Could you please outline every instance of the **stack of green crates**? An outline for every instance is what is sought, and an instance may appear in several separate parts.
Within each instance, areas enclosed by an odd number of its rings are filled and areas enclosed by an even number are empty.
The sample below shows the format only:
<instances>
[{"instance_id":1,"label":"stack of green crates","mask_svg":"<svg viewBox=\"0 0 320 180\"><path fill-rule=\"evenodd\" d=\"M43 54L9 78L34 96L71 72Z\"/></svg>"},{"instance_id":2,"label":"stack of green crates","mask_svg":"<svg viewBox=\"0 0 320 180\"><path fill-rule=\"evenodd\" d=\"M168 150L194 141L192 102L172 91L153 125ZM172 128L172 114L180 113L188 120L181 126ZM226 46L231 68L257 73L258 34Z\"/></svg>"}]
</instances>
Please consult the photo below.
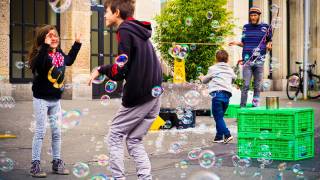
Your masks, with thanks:
<instances>
[{"instance_id":1,"label":"stack of green crates","mask_svg":"<svg viewBox=\"0 0 320 180\"><path fill-rule=\"evenodd\" d=\"M238 155L241 157L262 158L261 155L262 147L267 146L270 150L272 159L281 160L299 160L314 157L314 110L311 108L283 108L271 110L264 107L258 108L249 108L238 110Z\"/></svg>"},{"instance_id":2,"label":"stack of green crates","mask_svg":"<svg viewBox=\"0 0 320 180\"><path fill-rule=\"evenodd\" d=\"M229 104L229 105L224 115L225 118L237 118L237 113L240 108L240 105L238 104ZM247 107L252 107L252 104L247 104Z\"/></svg>"}]
</instances>

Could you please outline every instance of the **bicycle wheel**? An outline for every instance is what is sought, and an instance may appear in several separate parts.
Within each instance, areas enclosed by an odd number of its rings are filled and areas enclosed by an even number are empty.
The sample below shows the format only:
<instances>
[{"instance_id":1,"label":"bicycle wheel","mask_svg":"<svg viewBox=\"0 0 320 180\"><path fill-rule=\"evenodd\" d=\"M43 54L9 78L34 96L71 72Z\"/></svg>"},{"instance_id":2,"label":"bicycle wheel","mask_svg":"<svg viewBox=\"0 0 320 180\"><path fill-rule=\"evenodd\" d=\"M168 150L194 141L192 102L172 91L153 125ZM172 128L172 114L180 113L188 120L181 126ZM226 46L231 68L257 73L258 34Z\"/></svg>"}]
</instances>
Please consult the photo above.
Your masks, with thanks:
<instances>
[{"instance_id":1,"label":"bicycle wheel","mask_svg":"<svg viewBox=\"0 0 320 180\"><path fill-rule=\"evenodd\" d=\"M316 99L316 98L320 97L320 77L316 75L312 74L311 75L310 77L309 75L308 84L308 97L312 99Z\"/></svg>"},{"instance_id":2,"label":"bicycle wheel","mask_svg":"<svg viewBox=\"0 0 320 180\"><path fill-rule=\"evenodd\" d=\"M299 74L298 73L294 73L290 75L289 74L287 81L287 87L286 89L287 95L290 100L295 100L293 99L297 98L299 92L301 88L301 83L302 83L299 77Z\"/></svg>"}]
</instances>

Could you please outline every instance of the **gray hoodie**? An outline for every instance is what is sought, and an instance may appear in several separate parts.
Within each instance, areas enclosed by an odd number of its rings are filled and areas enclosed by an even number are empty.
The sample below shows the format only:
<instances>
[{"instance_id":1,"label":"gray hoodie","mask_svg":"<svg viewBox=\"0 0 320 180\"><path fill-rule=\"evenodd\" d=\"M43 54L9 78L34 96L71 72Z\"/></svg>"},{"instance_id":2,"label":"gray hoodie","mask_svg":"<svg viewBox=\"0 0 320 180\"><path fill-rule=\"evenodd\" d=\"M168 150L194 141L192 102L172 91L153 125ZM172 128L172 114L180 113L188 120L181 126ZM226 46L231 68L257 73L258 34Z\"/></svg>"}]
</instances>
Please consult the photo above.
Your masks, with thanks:
<instances>
[{"instance_id":1,"label":"gray hoodie","mask_svg":"<svg viewBox=\"0 0 320 180\"><path fill-rule=\"evenodd\" d=\"M201 79L203 83L208 83L209 81L209 93L213 92L214 91L219 91L223 90L232 93L232 80L236 78L236 76L233 70L230 66L230 65L224 62L219 62L214 65L209 67L208 74L206 75Z\"/></svg>"}]
</instances>

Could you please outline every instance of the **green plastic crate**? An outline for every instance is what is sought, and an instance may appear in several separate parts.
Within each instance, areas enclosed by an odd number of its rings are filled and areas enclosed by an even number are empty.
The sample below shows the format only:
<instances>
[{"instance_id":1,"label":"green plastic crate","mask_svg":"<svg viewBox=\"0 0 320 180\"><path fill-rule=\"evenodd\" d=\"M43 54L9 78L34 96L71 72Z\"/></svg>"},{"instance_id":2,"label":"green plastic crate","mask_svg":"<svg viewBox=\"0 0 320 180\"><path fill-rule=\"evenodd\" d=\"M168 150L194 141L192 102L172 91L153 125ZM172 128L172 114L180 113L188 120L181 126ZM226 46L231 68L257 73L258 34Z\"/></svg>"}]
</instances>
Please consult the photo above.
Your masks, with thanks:
<instances>
[{"instance_id":1,"label":"green plastic crate","mask_svg":"<svg viewBox=\"0 0 320 180\"><path fill-rule=\"evenodd\" d=\"M314 135L310 133L306 135L296 137L292 139L281 139L277 138L267 139L263 139L257 138L260 134L248 133L239 134L238 141L238 154L241 158L245 157L258 158L262 158L262 154L265 152L271 152L270 158L276 160L300 160L314 157Z\"/></svg>"},{"instance_id":2,"label":"green plastic crate","mask_svg":"<svg viewBox=\"0 0 320 180\"><path fill-rule=\"evenodd\" d=\"M283 137L288 136L289 138L296 137L296 136L310 133L314 134L314 110L311 108L282 108L273 110L267 109L264 107L257 108L250 108L242 109L238 111L238 133L246 132L253 133L258 133L263 134L268 137L275 137L279 136L279 134Z\"/></svg>"},{"instance_id":3,"label":"green plastic crate","mask_svg":"<svg viewBox=\"0 0 320 180\"><path fill-rule=\"evenodd\" d=\"M224 115L225 118L237 118L237 114L239 109L240 109L240 105L238 104L229 104L229 105ZM252 104L247 104L247 107L252 107Z\"/></svg>"}]
</instances>

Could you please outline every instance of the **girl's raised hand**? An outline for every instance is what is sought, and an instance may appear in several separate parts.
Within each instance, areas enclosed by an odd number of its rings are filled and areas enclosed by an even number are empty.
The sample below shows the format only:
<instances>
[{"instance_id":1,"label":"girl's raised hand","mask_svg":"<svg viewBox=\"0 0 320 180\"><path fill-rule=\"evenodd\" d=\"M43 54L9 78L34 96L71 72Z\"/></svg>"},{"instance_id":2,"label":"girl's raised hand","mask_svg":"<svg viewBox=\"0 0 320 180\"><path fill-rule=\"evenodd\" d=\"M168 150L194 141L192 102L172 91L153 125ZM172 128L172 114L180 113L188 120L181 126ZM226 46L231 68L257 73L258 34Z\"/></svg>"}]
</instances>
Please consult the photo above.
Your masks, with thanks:
<instances>
[{"instance_id":1,"label":"girl's raised hand","mask_svg":"<svg viewBox=\"0 0 320 180\"><path fill-rule=\"evenodd\" d=\"M75 36L75 41L79 43L81 43L81 38L82 34L80 33L76 33Z\"/></svg>"}]
</instances>

